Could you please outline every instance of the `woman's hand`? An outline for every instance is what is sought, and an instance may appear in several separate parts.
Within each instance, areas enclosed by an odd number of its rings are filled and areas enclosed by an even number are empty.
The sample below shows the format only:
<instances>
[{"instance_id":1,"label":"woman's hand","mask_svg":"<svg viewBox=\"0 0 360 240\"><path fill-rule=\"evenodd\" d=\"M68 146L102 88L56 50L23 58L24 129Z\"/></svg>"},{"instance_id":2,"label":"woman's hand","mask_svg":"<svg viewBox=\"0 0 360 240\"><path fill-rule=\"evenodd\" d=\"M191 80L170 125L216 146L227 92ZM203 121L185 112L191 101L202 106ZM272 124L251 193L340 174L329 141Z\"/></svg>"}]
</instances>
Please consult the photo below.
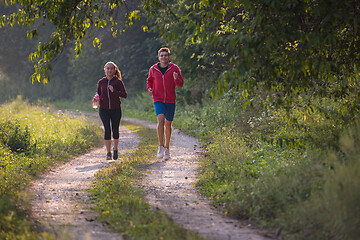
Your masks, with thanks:
<instances>
[{"instance_id":1,"label":"woman's hand","mask_svg":"<svg viewBox=\"0 0 360 240\"><path fill-rule=\"evenodd\" d=\"M109 89L112 93L114 90L114 89L112 85L109 85Z\"/></svg>"}]
</instances>

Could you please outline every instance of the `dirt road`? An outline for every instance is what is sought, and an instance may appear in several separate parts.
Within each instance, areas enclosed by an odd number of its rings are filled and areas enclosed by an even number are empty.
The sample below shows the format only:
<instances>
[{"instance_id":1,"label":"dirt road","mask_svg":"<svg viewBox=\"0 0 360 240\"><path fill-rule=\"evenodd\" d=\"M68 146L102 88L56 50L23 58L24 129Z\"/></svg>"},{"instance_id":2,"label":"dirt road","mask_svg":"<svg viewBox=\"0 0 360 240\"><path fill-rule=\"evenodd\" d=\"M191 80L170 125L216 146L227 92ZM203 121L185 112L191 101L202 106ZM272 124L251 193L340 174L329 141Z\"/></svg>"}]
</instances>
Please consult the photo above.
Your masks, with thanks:
<instances>
[{"instance_id":1,"label":"dirt road","mask_svg":"<svg viewBox=\"0 0 360 240\"><path fill-rule=\"evenodd\" d=\"M143 183L149 203L167 212L176 222L193 231L210 239L229 240L256 240L265 239L258 231L253 229L244 222L224 217L211 207L208 200L198 194L195 189L196 177L200 145L197 140L174 129L171 147L171 157L169 161L156 160L151 166ZM86 192L90 185L95 173L100 169L111 162L104 159L105 148L99 148L79 157L60 167L49 172L33 183L31 189L33 196L31 203L34 217L38 219L40 226L45 229L58 232L58 239L82 239L86 240L121 239L121 234L110 233L100 224L95 221L96 217L89 209L87 205L89 199ZM137 137L124 127L120 127L119 151L120 155L127 151L136 148L138 141ZM153 128L155 124L144 121L129 119L123 119L131 122Z\"/></svg>"}]
</instances>

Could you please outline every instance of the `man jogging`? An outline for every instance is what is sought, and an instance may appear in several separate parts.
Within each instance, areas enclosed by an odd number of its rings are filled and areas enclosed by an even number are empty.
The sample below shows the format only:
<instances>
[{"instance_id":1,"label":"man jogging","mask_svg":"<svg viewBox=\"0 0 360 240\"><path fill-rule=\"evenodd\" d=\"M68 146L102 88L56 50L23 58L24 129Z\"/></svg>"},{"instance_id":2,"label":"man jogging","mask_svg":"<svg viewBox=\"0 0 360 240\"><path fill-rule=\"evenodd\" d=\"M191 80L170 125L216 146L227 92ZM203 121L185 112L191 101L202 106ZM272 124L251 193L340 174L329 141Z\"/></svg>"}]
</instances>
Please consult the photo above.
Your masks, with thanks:
<instances>
[{"instance_id":1,"label":"man jogging","mask_svg":"<svg viewBox=\"0 0 360 240\"><path fill-rule=\"evenodd\" d=\"M169 148L172 130L172 122L174 117L176 98L175 88L177 85L180 89L184 83L179 67L177 65L170 62L170 52L169 48L162 48L158 50L158 56L159 62L153 65L149 70L149 74L147 80L147 90L149 95L153 97L155 111L157 118L157 132L159 144L157 155L158 159L164 157L164 161L170 159L170 153ZM165 137L165 146L164 143L164 135Z\"/></svg>"}]
</instances>

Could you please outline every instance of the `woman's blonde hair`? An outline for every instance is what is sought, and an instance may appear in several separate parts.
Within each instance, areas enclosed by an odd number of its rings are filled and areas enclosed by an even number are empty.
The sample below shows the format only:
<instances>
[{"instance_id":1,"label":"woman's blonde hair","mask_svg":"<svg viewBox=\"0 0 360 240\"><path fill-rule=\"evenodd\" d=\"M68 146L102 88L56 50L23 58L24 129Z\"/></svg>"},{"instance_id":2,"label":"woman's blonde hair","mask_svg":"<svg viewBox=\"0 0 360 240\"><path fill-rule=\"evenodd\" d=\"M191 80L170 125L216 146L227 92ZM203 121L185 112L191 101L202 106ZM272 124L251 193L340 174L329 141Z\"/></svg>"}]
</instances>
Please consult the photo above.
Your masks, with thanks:
<instances>
[{"instance_id":1,"label":"woman's blonde hair","mask_svg":"<svg viewBox=\"0 0 360 240\"><path fill-rule=\"evenodd\" d=\"M121 73L117 65L113 62L110 61L108 62L104 65L104 70L107 64L112 64L114 66L115 70L115 76L121 80L122 80Z\"/></svg>"}]
</instances>

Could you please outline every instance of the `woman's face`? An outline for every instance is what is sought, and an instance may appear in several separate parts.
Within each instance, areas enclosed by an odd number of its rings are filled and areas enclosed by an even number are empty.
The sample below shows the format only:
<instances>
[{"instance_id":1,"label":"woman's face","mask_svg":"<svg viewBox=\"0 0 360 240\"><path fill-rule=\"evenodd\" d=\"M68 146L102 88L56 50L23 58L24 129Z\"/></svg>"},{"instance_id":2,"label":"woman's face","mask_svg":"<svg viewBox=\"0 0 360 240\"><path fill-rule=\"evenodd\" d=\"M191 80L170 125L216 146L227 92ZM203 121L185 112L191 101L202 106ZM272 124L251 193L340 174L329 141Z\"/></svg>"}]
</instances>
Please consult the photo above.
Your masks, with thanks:
<instances>
[{"instance_id":1,"label":"woman's face","mask_svg":"<svg viewBox=\"0 0 360 240\"><path fill-rule=\"evenodd\" d=\"M115 74L115 68L113 64L108 63L108 64L105 65L104 70L106 76L112 78Z\"/></svg>"}]
</instances>

